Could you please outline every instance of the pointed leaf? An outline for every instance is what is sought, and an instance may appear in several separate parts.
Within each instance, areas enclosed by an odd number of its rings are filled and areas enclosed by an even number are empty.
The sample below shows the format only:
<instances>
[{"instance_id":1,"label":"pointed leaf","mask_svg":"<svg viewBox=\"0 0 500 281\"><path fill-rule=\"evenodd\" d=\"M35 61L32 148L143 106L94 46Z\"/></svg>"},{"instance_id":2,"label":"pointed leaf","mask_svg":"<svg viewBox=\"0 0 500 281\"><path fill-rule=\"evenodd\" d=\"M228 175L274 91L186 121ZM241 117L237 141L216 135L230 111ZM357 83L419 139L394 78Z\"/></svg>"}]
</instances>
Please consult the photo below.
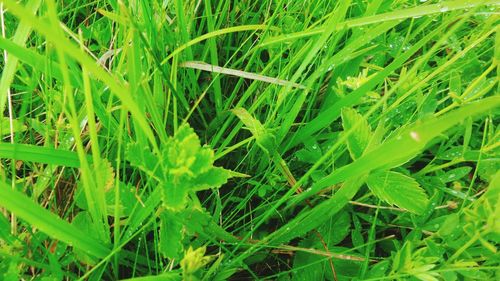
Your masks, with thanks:
<instances>
[{"instance_id":1,"label":"pointed leaf","mask_svg":"<svg viewBox=\"0 0 500 281\"><path fill-rule=\"evenodd\" d=\"M218 167L214 167L204 173L200 174L194 179L192 189L196 191L205 190L211 188L218 188L227 182L227 180L231 177L231 173L227 170L223 168Z\"/></svg>"},{"instance_id":2,"label":"pointed leaf","mask_svg":"<svg viewBox=\"0 0 500 281\"><path fill-rule=\"evenodd\" d=\"M351 108L344 108L341 113L344 132L348 132L355 127L354 131L348 136L347 143L348 149L352 158L355 159L359 158L363 153L367 146L370 140L372 135L371 128L366 119L360 114L355 110Z\"/></svg>"},{"instance_id":3,"label":"pointed leaf","mask_svg":"<svg viewBox=\"0 0 500 281\"><path fill-rule=\"evenodd\" d=\"M396 205L413 213L420 214L424 212L429 201L426 193L414 179L403 174L391 171L378 171L380 172L375 172L369 175L367 182L368 186L375 196L388 203Z\"/></svg>"},{"instance_id":4,"label":"pointed leaf","mask_svg":"<svg viewBox=\"0 0 500 281\"><path fill-rule=\"evenodd\" d=\"M255 137L257 145L266 153L269 154L276 150L276 140L274 135L270 133L267 129L244 108L237 108L232 110L232 111L248 129L252 134Z\"/></svg>"},{"instance_id":5,"label":"pointed leaf","mask_svg":"<svg viewBox=\"0 0 500 281\"><path fill-rule=\"evenodd\" d=\"M46 209L37 204L30 198L18 191L13 189L5 183L0 181L0 206L15 214L20 218L24 220L32 226L52 237L74 247L82 250L95 257L104 257L108 255L109 249L100 241L93 238L83 231L65 221Z\"/></svg>"}]
</instances>

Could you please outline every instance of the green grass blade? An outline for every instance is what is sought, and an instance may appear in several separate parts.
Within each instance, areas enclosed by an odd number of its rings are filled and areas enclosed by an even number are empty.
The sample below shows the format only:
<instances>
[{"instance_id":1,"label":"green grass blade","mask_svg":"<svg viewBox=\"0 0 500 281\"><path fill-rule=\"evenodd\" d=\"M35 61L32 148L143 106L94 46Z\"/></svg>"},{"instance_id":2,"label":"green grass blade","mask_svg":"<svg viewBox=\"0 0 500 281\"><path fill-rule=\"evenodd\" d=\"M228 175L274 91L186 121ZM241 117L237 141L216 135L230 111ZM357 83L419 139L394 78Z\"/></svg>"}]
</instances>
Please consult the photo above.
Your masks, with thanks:
<instances>
[{"instance_id":1,"label":"green grass blade","mask_svg":"<svg viewBox=\"0 0 500 281\"><path fill-rule=\"evenodd\" d=\"M18 191L12 190L10 186L3 182L0 182L0 206L15 214L20 218L24 220L34 227L44 232L53 238L61 241L69 245L82 250L96 257L105 257L109 251L107 247L92 238L87 234L82 232L78 229L49 211L36 204L30 199Z\"/></svg>"},{"instance_id":2,"label":"green grass blade","mask_svg":"<svg viewBox=\"0 0 500 281\"><path fill-rule=\"evenodd\" d=\"M47 164L51 164L61 166L79 168L80 166L80 162L78 156L75 152L52 148L50 147L44 147L32 145L22 144L0 143L0 158L5 158Z\"/></svg>"}]
</instances>

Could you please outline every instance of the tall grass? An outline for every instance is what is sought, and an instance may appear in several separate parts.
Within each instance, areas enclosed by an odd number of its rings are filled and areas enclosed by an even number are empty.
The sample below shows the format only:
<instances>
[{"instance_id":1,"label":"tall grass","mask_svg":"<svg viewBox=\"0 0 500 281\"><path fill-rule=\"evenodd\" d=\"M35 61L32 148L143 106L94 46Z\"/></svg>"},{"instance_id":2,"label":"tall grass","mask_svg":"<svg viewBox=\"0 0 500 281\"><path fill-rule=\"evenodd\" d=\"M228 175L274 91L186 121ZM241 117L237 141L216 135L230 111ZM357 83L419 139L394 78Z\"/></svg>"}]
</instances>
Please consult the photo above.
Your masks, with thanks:
<instances>
[{"instance_id":1,"label":"tall grass","mask_svg":"<svg viewBox=\"0 0 500 281\"><path fill-rule=\"evenodd\" d=\"M382 1L238 1L110 1L0 0L2 16L0 99L2 141L0 152L0 280L122 280L495 280L500 268L497 247L499 234L500 150L498 75L500 71L499 1Z\"/></svg>"}]
</instances>

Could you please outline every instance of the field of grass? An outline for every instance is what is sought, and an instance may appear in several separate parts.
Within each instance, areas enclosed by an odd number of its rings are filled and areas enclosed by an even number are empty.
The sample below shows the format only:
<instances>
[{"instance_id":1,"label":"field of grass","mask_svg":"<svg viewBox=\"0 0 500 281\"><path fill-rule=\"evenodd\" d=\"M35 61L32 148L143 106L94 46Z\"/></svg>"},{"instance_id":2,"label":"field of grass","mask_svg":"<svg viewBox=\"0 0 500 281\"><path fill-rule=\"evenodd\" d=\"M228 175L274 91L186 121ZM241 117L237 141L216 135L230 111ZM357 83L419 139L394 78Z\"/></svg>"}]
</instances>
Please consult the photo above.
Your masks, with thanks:
<instances>
[{"instance_id":1,"label":"field of grass","mask_svg":"<svg viewBox=\"0 0 500 281\"><path fill-rule=\"evenodd\" d=\"M338 1L288 0L226 1L204 0L67 0L1 0L0 75L0 135L0 280L452 280L500 280L500 100L498 75L500 71L500 0L352 0Z\"/></svg>"}]
</instances>

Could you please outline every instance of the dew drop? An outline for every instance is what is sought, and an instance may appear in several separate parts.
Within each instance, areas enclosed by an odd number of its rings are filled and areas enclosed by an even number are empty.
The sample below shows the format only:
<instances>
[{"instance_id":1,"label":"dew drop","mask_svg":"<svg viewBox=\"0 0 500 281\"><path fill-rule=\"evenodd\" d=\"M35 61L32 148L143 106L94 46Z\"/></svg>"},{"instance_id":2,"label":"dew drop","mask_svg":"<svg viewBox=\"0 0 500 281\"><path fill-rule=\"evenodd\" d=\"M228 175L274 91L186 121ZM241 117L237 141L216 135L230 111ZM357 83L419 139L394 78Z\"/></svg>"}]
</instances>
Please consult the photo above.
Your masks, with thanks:
<instances>
[{"instance_id":1,"label":"dew drop","mask_svg":"<svg viewBox=\"0 0 500 281\"><path fill-rule=\"evenodd\" d=\"M446 12L450 9L446 6L441 6L440 8L440 12Z\"/></svg>"},{"instance_id":2,"label":"dew drop","mask_svg":"<svg viewBox=\"0 0 500 281\"><path fill-rule=\"evenodd\" d=\"M418 142L421 140L420 137L421 136L417 133L418 132L412 131L410 133L411 138Z\"/></svg>"}]
</instances>

